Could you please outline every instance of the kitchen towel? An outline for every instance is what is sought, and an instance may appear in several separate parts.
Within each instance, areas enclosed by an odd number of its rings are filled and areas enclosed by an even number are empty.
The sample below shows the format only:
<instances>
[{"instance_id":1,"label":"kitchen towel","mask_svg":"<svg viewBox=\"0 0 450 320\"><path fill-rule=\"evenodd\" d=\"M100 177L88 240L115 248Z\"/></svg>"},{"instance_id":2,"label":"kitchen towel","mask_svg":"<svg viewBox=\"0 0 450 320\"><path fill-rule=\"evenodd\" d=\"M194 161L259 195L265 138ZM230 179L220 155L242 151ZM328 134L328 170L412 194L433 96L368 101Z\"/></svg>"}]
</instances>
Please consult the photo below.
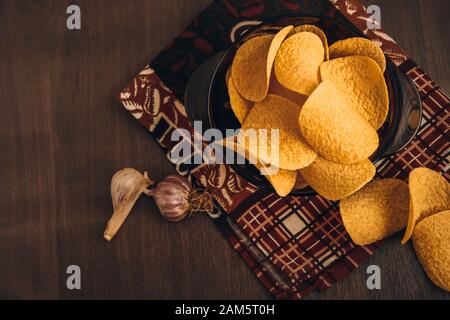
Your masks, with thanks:
<instances>
[{"instance_id":1,"label":"kitchen towel","mask_svg":"<svg viewBox=\"0 0 450 320\"><path fill-rule=\"evenodd\" d=\"M184 89L191 75L202 62L216 53L226 49L248 29L267 19L291 13L307 13L330 17L351 23L379 45L396 66L412 80L418 89L423 107L423 116L418 135L407 147L395 155L376 162L377 177L394 177L406 180L410 170L416 167L425 166L441 172L449 180L449 98L398 46L393 39L380 29L374 30L367 28L368 13L357 0L216 0L197 18L120 92L119 98L122 104L151 134L159 142L167 156L178 142L170 140L175 129L186 129L191 136L195 134L183 104ZM319 196L291 196L282 198L273 193L258 188L240 176L229 166L221 164L206 164L196 165L178 162L177 169L180 174L189 175L194 182L212 193L220 214L215 220L223 234L233 248L244 260L259 280L276 299L298 299L312 291L328 289L335 281L342 279L374 253L376 245L358 246L352 242L342 223L337 203L329 201Z\"/></svg>"}]
</instances>

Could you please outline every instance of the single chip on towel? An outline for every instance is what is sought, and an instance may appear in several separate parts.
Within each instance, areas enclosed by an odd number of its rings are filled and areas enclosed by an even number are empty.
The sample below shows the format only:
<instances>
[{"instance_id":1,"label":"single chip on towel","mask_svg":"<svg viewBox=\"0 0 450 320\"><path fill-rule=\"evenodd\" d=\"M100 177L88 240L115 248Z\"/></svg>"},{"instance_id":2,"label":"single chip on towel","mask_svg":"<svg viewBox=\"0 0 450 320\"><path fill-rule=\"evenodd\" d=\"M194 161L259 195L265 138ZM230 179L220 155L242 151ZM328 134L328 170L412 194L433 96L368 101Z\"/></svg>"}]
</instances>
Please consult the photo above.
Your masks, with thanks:
<instances>
[{"instance_id":1,"label":"single chip on towel","mask_svg":"<svg viewBox=\"0 0 450 320\"><path fill-rule=\"evenodd\" d=\"M404 228L407 224L409 205L409 191L407 183L397 179L383 179L371 182L355 193L340 202L340 212L345 227L353 241L359 245L366 245L382 239Z\"/></svg>"}]
</instances>

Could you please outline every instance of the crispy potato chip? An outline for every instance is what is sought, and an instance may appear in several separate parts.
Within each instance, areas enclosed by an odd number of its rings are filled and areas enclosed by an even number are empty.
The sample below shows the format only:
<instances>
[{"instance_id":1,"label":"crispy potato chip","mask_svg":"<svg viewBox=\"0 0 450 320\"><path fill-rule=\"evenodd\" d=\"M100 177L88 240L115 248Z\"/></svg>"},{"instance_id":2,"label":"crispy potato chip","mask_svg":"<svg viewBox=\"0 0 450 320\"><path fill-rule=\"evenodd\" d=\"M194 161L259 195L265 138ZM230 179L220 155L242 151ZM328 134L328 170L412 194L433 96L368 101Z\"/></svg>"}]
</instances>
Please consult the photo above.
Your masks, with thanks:
<instances>
[{"instance_id":1,"label":"crispy potato chip","mask_svg":"<svg viewBox=\"0 0 450 320\"><path fill-rule=\"evenodd\" d=\"M299 126L302 134L307 142L318 154L327 159L334 162L347 164L356 163L368 158L377 148L379 142L377 132L356 112L351 108L333 83L329 81L324 81L317 88L304 104L301 110L299 118Z\"/></svg>"},{"instance_id":2,"label":"crispy potato chip","mask_svg":"<svg viewBox=\"0 0 450 320\"><path fill-rule=\"evenodd\" d=\"M240 94L246 99L252 101L259 101L263 100L267 93L268 85L268 81L266 73L267 58L271 43L274 37L273 35L264 35L249 39L239 48L233 60L231 76L236 87Z\"/></svg>"},{"instance_id":3,"label":"crispy potato chip","mask_svg":"<svg viewBox=\"0 0 450 320\"><path fill-rule=\"evenodd\" d=\"M294 27L290 25L283 28L279 31L277 33L273 39L268 55L267 60L267 65L266 69L267 75L267 80L269 81L272 70L276 56L281 46L284 41L288 36L293 29Z\"/></svg>"},{"instance_id":4,"label":"crispy potato chip","mask_svg":"<svg viewBox=\"0 0 450 320\"><path fill-rule=\"evenodd\" d=\"M306 25L301 25L296 27L292 30L291 34L294 34L300 32L310 32L316 34L321 40L323 44L325 53L324 55L324 59L325 61L329 60L329 54L328 41L326 36L324 32L318 27L314 25L304 24Z\"/></svg>"},{"instance_id":5,"label":"crispy potato chip","mask_svg":"<svg viewBox=\"0 0 450 320\"><path fill-rule=\"evenodd\" d=\"M413 234L413 243L418 258L429 278L438 286L445 290L450 291L450 210L446 210L435 214L426 218L417 224Z\"/></svg>"},{"instance_id":6,"label":"crispy potato chip","mask_svg":"<svg viewBox=\"0 0 450 320\"><path fill-rule=\"evenodd\" d=\"M271 184L275 190L278 195L282 197L287 196L291 192L294 187L296 180L297 172L292 170L278 169L275 173L265 172L265 168L262 164L257 166L263 174L265 173L265 176Z\"/></svg>"},{"instance_id":7,"label":"crispy potato chip","mask_svg":"<svg viewBox=\"0 0 450 320\"><path fill-rule=\"evenodd\" d=\"M306 95L310 95L320 82L319 71L319 66L324 60L324 47L321 40L316 34L309 32L300 32L289 37L284 41L279 50L275 59L275 75L279 82L285 87L293 91Z\"/></svg>"},{"instance_id":8,"label":"crispy potato chip","mask_svg":"<svg viewBox=\"0 0 450 320\"><path fill-rule=\"evenodd\" d=\"M308 97L306 96L290 90L282 86L276 78L274 74L272 74L270 82L268 94L284 97L298 105L301 106L305 103Z\"/></svg>"},{"instance_id":9,"label":"crispy potato chip","mask_svg":"<svg viewBox=\"0 0 450 320\"><path fill-rule=\"evenodd\" d=\"M375 173L375 166L367 159L355 164L341 164L329 161L319 156L318 156L314 162L308 167L299 170L299 171L305 180L315 191L326 199L335 201L346 197L352 194L361 188L371 180Z\"/></svg>"},{"instance_id":10,"label":"crispy potato chip","mask_svg":"<svg viewBox=\"0 0 450 320\"><path fill-rule=\"evenodd\" d=\"M254 105L247 117L242 126L243 130L239 136L239 143L245 144L247 134L254 132L258 133L256 142L249 146L254 154L258 154L258 158L264 163L271 164L282 169L295 170L305 167L312 163L316 157L316 152L309 147L302 137L297 125L297 121L301 107L285 98L273 95L268 95L263 101ZM278 130L278 140L271 132L272 129ZM260 138L267 137L266 141Z\"/></svg>"},{"instance_id":11,"label":"crispy potato chip","mask_svg":"<svg viewBox=\"0 0 450 320\"><path fill-rule=\"evenodd\" d=\"M267 94L270 76L272 69L275 57L281 44L293 28L293 26L287 26L279 31L276 35L264 35L252 38L246 41L238 50L233 61L231 75L235 86L239 93L246 99L255 102L259 102L263 100Z\"/></svg>"},{"instance_id":12,"label":"crispy potato chip","mask_svg":"<svg viewBox=\"0 0 450 320\"><path fill-rule=\"evenodd\" d=\"M248 144L245 145L238 142L238 136L236 135L232 135L234 136L229 136L224 138L221 140L215 141L215 143L220 144L226 148L231 150L240 155L246 159L252 164L256 166L259 170L260 169L259 167L260 163L258 161L257 155L253 153L249 149Z\"/></svg>"},{"instance_id":13,"label":"crispy potato chip","mask_svg":"<svg viewBox=\"0 0 450 320\"><path fill-rule=\"evenodd\" d=\"M415 225L423 219L440 211L450 209L450 185L442 175L430 169L424 168L416 168L410 172L409 178L410 198L411 199L409 216L407 228L402 240L402 244L406 243L412 235Z\"/></svg>"},{"instance_id":14,"label":"crispy potato chip","mask_svg":"<svg viewBox=\"0 0 450 320\"><path fill-rule=\"evenodd\" d=\"M247 100L241 96L235 87L233 81L232 77L228 77L228 92L230 100L230 104L233 111L236 117L242 125L247 115L251 109L254 103L250 101Z\"/></svg>"},{"instance_id":15,"label":"crispy potato chip","mask_svg":"<svg viewBox=\"0 0 450 320\"><path fill-rule=\"evenodd\" d=\"M239 145L237 141L232 137L216 142L239 153L247 159L251 161L256 166L272 185L276 192L279 196L283 197L289 194L292 190L296 181L297 175L297 171L286 170L269 166L257 161L256 157L250 154L250 151L243 145Z\"/></svg>"},{"instance_id":16,"label":"crispy potato chip","mask_svg":"<svg viewBox=\"0 0 450 320\"><path fill-rule=\"evenodd\" d=\"M334 59L342 57L352 56L357 55L366 56L374 60L379 66L383 74L386 68L386 59L384 54L380 47L374 42L368 39L363 38L359 37L355 37L342 40L336 42L330 46L329 51L330 59Z\"/></svg>"},{"instance_id":17,"label":"crispy potato chip","mask_svg":"<svg viewBox=\"0 0 450 320\"><path fill-rule=\"evenodd\" d=\"M382 179L370 183L352 195L340 202L340 212L345 227L353 241L359 245L366 245L382 239L404 228L407 222L409 203L409 191L407 183L397 179Z\"/></svg>"},{"instance_id":18,"label":"crispy potato chip","mask_svg":"<svg viewBox=\"0 0 450 320\"><path fill-rule=\"evenodd\" d=\"M363 56L352 56L328 61L324 63L320 66L320 74L323 81L331 81L337 86L339 90L348 101L353 109L357 111L376 130L380 128L386 119L389 108L389 101L387 88L385 80L377 64L370 58Z\"/></svg>"}]
</instances>

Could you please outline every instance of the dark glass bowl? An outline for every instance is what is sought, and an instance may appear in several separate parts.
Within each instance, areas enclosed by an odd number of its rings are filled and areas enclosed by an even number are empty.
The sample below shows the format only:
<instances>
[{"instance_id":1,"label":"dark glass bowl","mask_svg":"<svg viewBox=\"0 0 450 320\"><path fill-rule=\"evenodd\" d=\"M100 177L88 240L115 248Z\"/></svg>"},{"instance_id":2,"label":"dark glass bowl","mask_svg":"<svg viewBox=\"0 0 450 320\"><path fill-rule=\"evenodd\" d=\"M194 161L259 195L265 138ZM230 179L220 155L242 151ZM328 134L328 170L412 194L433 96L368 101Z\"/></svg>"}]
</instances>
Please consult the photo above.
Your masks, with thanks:
<instances>
[{"instance_id":1,"label":"dark glass bowl","mask_svg":"<svg viewBox=\"0 0 450 320\"><path fill-rule=\"evenodd\" d=\"M233 113L229 106L229 99L225 82L226 74L240 45L250 38L262 34L275 33L287 25L292 25L296 26L306 24L316 25L324 31L330 45L339 40L354 37L367 37L352 25L336 21L332 18L299 14L286 16L278 17L254 27L247 32L227 50L216 55L207 60L199 67L191 78L185 92L185 102L190 120L202 121L204 130L208 128L218 128L226 137L226 129L235 129L240 128L240 124ZM385 76L389 97L389 112L385 123L378 131L380 142L379 148L370 158L374 162L391 155L404 148L412 139L416 135L421 119L422 112L420 98L413 83L387 58L387 64ZM230 164L236 172L252 183L262 188L273 190L272 186L256 167L247 162L243 164ZM293 190L290 195L310 195L316 193L310 187L299 190Z\"/></svg>"}]
</instances>

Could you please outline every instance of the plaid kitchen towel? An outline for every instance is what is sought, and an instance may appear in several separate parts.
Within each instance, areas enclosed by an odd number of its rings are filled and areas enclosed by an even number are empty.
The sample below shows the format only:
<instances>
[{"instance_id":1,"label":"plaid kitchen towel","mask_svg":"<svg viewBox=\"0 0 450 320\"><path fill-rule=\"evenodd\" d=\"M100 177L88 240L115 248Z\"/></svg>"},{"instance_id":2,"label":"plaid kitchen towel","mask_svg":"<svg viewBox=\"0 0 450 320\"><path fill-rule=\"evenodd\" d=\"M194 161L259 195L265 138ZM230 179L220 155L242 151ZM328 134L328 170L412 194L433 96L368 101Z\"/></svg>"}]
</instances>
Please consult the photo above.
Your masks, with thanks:
<instances>
[{"instance_id":1,"label":"plaid kitchen towel","mask_svg":"<svg viewBox=\"0 0 450 320\"><path fill-rule=\"evenodd\" d=\"M225 49L250 27L264 20L289 13L307 12L350 22L381 46L387 55L415 84L419 90L423 106L423 118L418 135L406 148L393 156L379 161L377 165L377 177L394 177L406 179L410 170L416 167L425 166L441 172L449 180L449 98L397 45L394 40L381 30L368 30L367 25L368 15L364 7L355 0L321 0L317 1L297 0L216 0L177 38L119 93L121 103L152 135L168 154L177 143L170 139L172 132L178 128L184 129L192 136L194 132L183 104L184 89L190 76L205 59ZM337 204L318 196L293 196L282 198L273 193L258 188L242 178L230 166L217 164L211 165L194 165L183 163L175 165L180 174L187 175L210 192L222 214L216 221L225 237L271 294L278 299L298 299L315 290L328 289L332 283L343 278L367 259L374 252L375 246L357 246L351 240L342 223Z\"/></svg>"}]
</instances>

